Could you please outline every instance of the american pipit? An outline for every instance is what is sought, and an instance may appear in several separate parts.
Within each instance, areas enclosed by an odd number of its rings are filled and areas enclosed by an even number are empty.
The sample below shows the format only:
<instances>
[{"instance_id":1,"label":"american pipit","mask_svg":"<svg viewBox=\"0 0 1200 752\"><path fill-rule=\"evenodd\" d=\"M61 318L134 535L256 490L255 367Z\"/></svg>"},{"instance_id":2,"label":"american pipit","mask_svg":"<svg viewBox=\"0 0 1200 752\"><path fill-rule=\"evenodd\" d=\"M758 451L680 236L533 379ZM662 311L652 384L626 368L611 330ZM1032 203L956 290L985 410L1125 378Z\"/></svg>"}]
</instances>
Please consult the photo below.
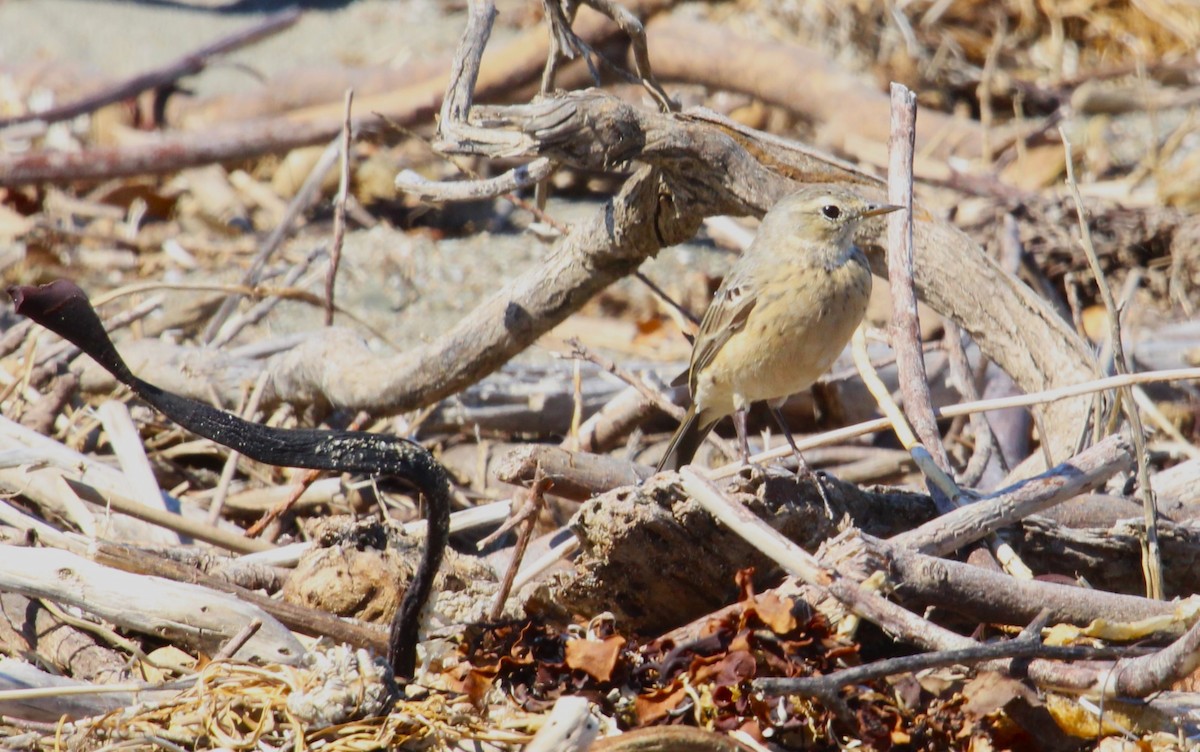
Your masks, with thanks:
<instances>
[{"instance_id":1,"label":"american pipit","mask_svg":"<svg viewBox=\"0 0 1200 752\"><path fill-rule=\"evenodd\" d=\"M749 453L745 430L745 411L753 402L766 401L803 468L807 469L778 408L787 397L810 386L826 371L844 348L865 314L871 289L871 272L865 255L853 242L853 234L863 219L902 208L871 203L846 188L808 187L781 200L764 216L754 241L726 276L705 313L697 335L688 371L672 385L688 383L693 401L658 467L676 469L690 462L706 435L720 419L733 413L744 461Z\"/></svg>"}]
</instances>

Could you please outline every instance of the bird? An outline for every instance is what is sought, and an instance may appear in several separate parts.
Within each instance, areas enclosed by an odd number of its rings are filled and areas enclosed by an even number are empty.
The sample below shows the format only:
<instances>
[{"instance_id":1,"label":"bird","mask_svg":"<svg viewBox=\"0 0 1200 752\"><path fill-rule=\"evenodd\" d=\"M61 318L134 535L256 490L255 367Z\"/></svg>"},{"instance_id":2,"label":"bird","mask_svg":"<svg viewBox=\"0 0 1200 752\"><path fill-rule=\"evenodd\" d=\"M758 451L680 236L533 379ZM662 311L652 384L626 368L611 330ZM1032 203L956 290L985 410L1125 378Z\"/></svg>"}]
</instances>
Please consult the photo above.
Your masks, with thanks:
<instances>
[{"instance_id":1,"label":"bird","mask_svg":"<svg viewBox=\"0 0 1200 752\"><path fill-rule=\"evenodd\" d=\"M852 240L862 221L903 208L895 205L874 203L846 188L835 186L808 186L781 199L764 215L753 242L727 273L708 307L695 338L688 370L673 381L672 386L688 385L692 402L656 468L677 470L690 462L706 436L721 419L733 414L743 461L748 464L749 454L744 412L754 403L764 400L798 459L801 471L814 478L795 444L779 408L789 396L812 385L831 366L865 316L872 285L871 269L864 253Z\"/></svg>"}]
</instances>

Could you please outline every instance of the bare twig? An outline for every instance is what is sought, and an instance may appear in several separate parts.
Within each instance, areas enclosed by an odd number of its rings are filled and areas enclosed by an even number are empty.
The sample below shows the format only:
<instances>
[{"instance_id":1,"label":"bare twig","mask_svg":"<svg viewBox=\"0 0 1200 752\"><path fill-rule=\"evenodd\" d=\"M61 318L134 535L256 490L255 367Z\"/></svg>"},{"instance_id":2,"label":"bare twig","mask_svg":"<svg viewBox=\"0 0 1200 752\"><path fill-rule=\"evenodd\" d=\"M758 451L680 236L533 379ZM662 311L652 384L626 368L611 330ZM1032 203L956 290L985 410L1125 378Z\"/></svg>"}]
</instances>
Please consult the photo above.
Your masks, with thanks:
<instances>
[{"instance_id":1,"label":"bare twig","mask_svg":"<svg viewBox=\"0 0 1200 752\"><path fill-rule=\"evenodd\" d=\"M470 201L523 190L550 176L556 167L549 159L537 159L527 164L521 165L493 178L485 179L479 178L468 181L430 181L412 170L402 170L395 179L395 187L399 190L429 201ZM513 195L509 199L523 208L534 209Z\"/></svg>"},{"instance_id":2,"label":"bare twig","mask_svg":"<svg viewBox=\"0 0 1200 752\"><path fill-rule=\"evenodd\" d=\"M1132 436L1136 452L1138 486L1143 503L1145 530L1143 545L1143 567L1148 595L1154 598L1163 598L1163 576L1157 529L1158 514L1149 473L1143 425L1130 386L1124 386L1118 390L1123 409L1131 425ZM1065 131L1060 126L1059 130L1066 154L1067 178L1077 210L1083 246L1107 312L1110 325L1109 335L1114 365L1119 375L1130 374L1130 368L1123 349L1119 311L1102 270L1091 236L1083 203L1074 174L1072 148Z\"/></svg>"},{"instance_id":3,"label":"bare twig","mask_svg":"<svg viewBox=\"0 0 1200 752\"><path fill-rule=\"evenodd\" d=\"M947 406L936 411L938 417L949 418L981 411L1026 407L1041 403L1084 395L1134 384L1200 379L1200 368L1189 368L1137 373L1092 380L1075 385L1032 393ZM820 435L796 440L801 450L834 444L870 433L891 428L894 423L889 416L830 431ZM786 456L792 451L789 447L783 446L752 456L750 461L763 464ZM737 473L742 464L734 463L713 471L712 478L723 478Z\"/></svg>"},{"instance_id":4,"label":"bare twig","mask_svg":"<svg viewBox=\"0 0 1200 752\"><path fill-rule=\"evenodd\" d=\"M351 117L354 89L348 89L345 94L345 116L341 141L340 156L341 165L338 191L335 203L334 226L330 254L330 263L325 285L325 324L330 327L333 323L334 305L334 289L344 240L346 217L346 205L349 193L350 165L350 153L352 137Z\"/></svg>"},{"instance_id":5,"label":"bare twig","mask_svg":"<svg viewBox=\"0 0 1200 752\"><path fill-rule=\"evenodd\" d=\"M249 27L196 50L162 67L146 72L126 81L110 86L70 103L45 111L28 113L0 119L0 128L32 121L54 123L94 111L108 104L131 98L144 91L163 87L183 77L199 73L208 65L210 59L257 42L289 27L300 19L302 12L294 7L269 16Z\"/></svg>"},{"instance_id":6,"label":"bare twig","mask_svg":"<svg viewBox=\"0 0 1200 752\"><path fill-rule=\"evenodd\" d=\"M938 504L939 511L944 514L957 506L961 491L951 477L934 461L931 454L921 443L913 432L904 414L896 403L871 363L867 352L864 330L860 325L852 338L852 354L862 380L886 417L887 425L895 432L901 443L911 454L918 467L925 476L930 487L939 489L942 499Z\"/></svg>"},{"instance_id":7,"label":"bare twig","mask_svg":"<svg viewBox=\"0 0 1200 752\"><path fill-rule=\"evenodd\" d=\"M1092 660L1125 656L1132 652L1130 648L1047 645L1037 640L1015 639L1007 641L954 650L934 652L877 661L818 677L784 678L764 678L753 681L755 688L768 696L789 695L808 695L822 697L848 686L903 673L913 673L934 668L961 665L967 666L999 659L1014 659L1037 658L1052 660Z\"/></svg>"},{"instance_id":8,"label":"bare twig","mask_svg":"<svg viewBox=\"0 0 1200 752\"><path fill-rule=\"evenodd\" d=\"M1129 469L1133 465L1132 451L1125 437L1114 435L1066 462L1039 476L1026 480L943 515L917 528L893 537L888 542L931 555L946 555L1000 528L1085 492L1101 487L1111 476Z\"/></svg>"},{"instance_id":9,"label":"bare twig","mask_svg":"<svg viewBox=\"0 0 1200 752\"><path fill-rule=\"evenodd\" d=\"M638 391L649 402L675 420L681 420L684 415L684 409L673 403L668 395L659 390L652 388L645 381L613 361L600 355L584 345L578 338L572 337L566 341L572 348L571 357L589 362L610 373Z\"/></svg>"},{"instance_id":10,"label":"bare twig","mask_svg":"<svg viewBox=\"0 0 1200 752\"><path fill-rule=\"evenodd\" d=\"M572 356L592 363L616 376L639 392L651 404L677 421L682 420L684 413L684 409L673 403L670 398L659 390L653 388L644 380L631 373L616 363L592 351L576 338L571 338L568 342L573 348ZM726 457L736 456L728 443L711 432L704 440L716 445Z\"/></svg>"},{"instance_id":11,"label":"bare twig","mask_svg":"<svg viewBox=\"0 0 1200 752\"><path fill-rule=\"evenodd\" d=\"M982 476L992 458L996 458L1006 472L1003 455L1000 450L985 413L971 413L970 424L973 430L975 445L975 450L960 478L961 484L973 488ZM960 394L968 401L978 401L980 397L962 340L962 331L952 320L943 320L944 332L943 341L952 379Z\"/></svg>"},{"instance_id":12,"label":"bare twig","mask_svg":"<svg viewBox=\"0 0 1200 752\"><path fill-rule=\"evenodd\" d=\"M238 600L258 607L293 630L315 636L322 636L357 647L367 648L382 653L387 646L387 630L381 626L358 624L318 609L278 600L200 571L193 567L146 553L136 548L100 541L95 544L89 554L96 562L128 572L148 574L181 582L189 582L214 590L235 595Z\"/></svg>"},{"instance_id":13,"label":"bare twig","mask_svg":"<svg viewBox=\"0 0 1200 752\"><path fill-rule=\"evenodd\" d=\"M639 271L633 275L636 279L646 286L659 301L673 310L680 319L685 320L698 329L700 324L700 319L667 294L664 290L643 273Z\"/></svg>"},{"instance_id":14,"label":"bare twig","mask_svg":"<svg viewBox=\"0 0 1200 752\"><path fill-rule=\"evenodd\" d=\"M220 520L231 481L236 471L238 462L242 455L235 449L231 449L227 457L212 498L207 515L207 523L215 527ZM241 416L247 420L252 420L259 409L268 378L270 373L264 371L259 377L250 393Z\"/></svg>"},{"instance_id":15,"label":"bare twig","mask_svg":"<svg viewBox=\"0 0 1200 752\"><path fill-rule=\"evenodd\" d=\"M565 530L560 538L542 556L530 563L519 572L513 582L512 588L519 592L522 588L559 562L575 553L580 547L579 538Z\"/></svg>"},{"instance_id":16,"label":"bare twig","mask_svg":"<svg viewBox=\"0 0 1200 752\"><path fill-rule=\"evenodd\" d=\"M952 472L933 414L921 344L920 328L913 276L913 195L912 166L916 127L916 96L901 84L893 83L891 87L891 136L889 143L888 202L903 207L903 211L895 212L887 217L888 273L892 302L891 340L896 356L905 414L925 448L944 473ZM938 498L942 491L934 483L930 489L939 508L944 512L951 508L947 498Z\"/></svg>"},{"instance_id":17,"label":"bare twig","mask_svg":"<svg viewBox=\"0 0 1200 752\"><path fill-rule=\"evenodd\" d=\"M78 481L64 478L67 484L81 497L103 506L109 506L114 510L152 524L220 547L233 552L244 553L255 552L273 548L272 544L257 540L202 522L189 519L180 515L156 509L111 492L101 492Z\"/></svg>"},{"instance_id":18,"label":"bare twig","mask_svg":"<svg viewBox=\"0 0 1200 752\"><path fill-rule=\"evenodd\" d=\"M217 126L200 133L178 132L155 134L136 144L112 147L94 147L76 151L34 151L26 153L0 155L0 187L49 182L102 180L118 177L172 173L189 167L250 158L268 153L276 153L325 141L339 130L332 122L300 122L279 118L266 121Z\"/></svg>"},{"instance_id":19,"label":"bare twig","mask_svg":"<svg viewBox=\"0 0 1200 752\"><path fill-rule=\"evenodd\" d=\"M259 250L242 278L242 285L254 286L259 282L266 264L292 230L296 220L316 199L322 182L340 153L341 137L329 144L316 162L303 184L288 206L287 212ZM242 296L232 295L225 299L206 327L202 338L205 343L215 346L229 341L236 332L224 331L224 325L239 303Z\"/></svg>"},{"instance_id":20,"label":"bare twig","mask_svg":"<svg viewBox=\"0 0 1200 752\"><path fill-rule=\"evenodd\" d=\"M645 30L640 20L624 6L610 0L583 0L585 4L608 17L629 37L636 76L631 78L641 83L664 113L678 110L678 105L672 101L656 80L651 69ZM574 51L581 51L586 55L592 51L576 34L570 26L570 20L560 10L557 0L551 0L547 4L547 18L552 27L551 35L553 42L542 81L542 90L545 95L552 91L554 73L561 59L573 56ZM620 74L625 74L624 70L618 66L609 64L611 68Z\"/></svg>"},{"instance_id":21,"label":"bare twig","mask_svg":"<svg viewBox=\"0 0 1200 752\"><path fill-rule=\"evenodd\" d=\"M520 531L511 559L503 577L489 616L493 622L499 621L503 613L505 604L512 589L513 583L522 562L539 514L545 506L545 494L552 486L544 473L537 471L531 488L518 490L518 496L523 498L519 506L514 502L509 520L485 540L493 540L516 524L524 523Z\"/></svg>"},{"instance_id":22,"label":"bare twig","mask_svg":"<svg viewBox=\"0 0 1200 752\"><path fill-rule=\"evenodd\" d=\"M248 622L233 636L227 640L213 656L211 660L226 660L230 658L263 627L263 622L255 617Z\"/></svg>"}]
</instances>

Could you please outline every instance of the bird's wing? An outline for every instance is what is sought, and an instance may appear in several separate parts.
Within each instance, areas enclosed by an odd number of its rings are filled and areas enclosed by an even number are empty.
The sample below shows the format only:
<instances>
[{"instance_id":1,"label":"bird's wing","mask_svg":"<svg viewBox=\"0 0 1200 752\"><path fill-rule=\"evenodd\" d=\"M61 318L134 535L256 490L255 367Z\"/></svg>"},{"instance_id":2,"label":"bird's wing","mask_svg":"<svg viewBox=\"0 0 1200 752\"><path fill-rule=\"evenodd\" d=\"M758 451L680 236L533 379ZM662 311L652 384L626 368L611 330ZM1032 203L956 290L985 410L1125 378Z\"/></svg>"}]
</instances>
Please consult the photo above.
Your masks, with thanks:
<instances>
[{"instance_id":1,"label":"bird's wing","mask_svg":"<svg viewBox=\"0 0 1200 752\"><path fill-rule=\"evenodd\" d=\"M698 374L711 364L722 347L733 335L742 330L757 301L749 281L742 275L732 274L727 276L715 295L705 314L698 331L687 376L690 389L694 396Z\"/></svg>"}]
</instances>

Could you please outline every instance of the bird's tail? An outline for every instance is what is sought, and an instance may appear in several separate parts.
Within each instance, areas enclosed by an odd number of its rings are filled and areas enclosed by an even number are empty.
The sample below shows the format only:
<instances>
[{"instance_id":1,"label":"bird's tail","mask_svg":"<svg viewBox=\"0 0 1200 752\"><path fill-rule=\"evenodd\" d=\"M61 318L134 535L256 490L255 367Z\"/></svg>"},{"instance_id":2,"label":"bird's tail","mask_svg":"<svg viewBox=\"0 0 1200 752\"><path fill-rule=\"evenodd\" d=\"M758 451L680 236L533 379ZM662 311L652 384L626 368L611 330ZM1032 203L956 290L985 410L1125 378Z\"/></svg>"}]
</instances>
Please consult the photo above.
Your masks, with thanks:
<instances>
[{"instance_id":1,"label":"bird's tail","mask_svg":"<svg viewBox=\"0 0 1200 752\"><path fill-rule=\"evenodd\" d=\"M704 416L698 415L693 404L688 410L683 420L671 440L664 455L658 464L657 471L668 469L677 470L690 462L698 450L707 435L712 429L716 422Z\"/></svg>"}]
</instances>

